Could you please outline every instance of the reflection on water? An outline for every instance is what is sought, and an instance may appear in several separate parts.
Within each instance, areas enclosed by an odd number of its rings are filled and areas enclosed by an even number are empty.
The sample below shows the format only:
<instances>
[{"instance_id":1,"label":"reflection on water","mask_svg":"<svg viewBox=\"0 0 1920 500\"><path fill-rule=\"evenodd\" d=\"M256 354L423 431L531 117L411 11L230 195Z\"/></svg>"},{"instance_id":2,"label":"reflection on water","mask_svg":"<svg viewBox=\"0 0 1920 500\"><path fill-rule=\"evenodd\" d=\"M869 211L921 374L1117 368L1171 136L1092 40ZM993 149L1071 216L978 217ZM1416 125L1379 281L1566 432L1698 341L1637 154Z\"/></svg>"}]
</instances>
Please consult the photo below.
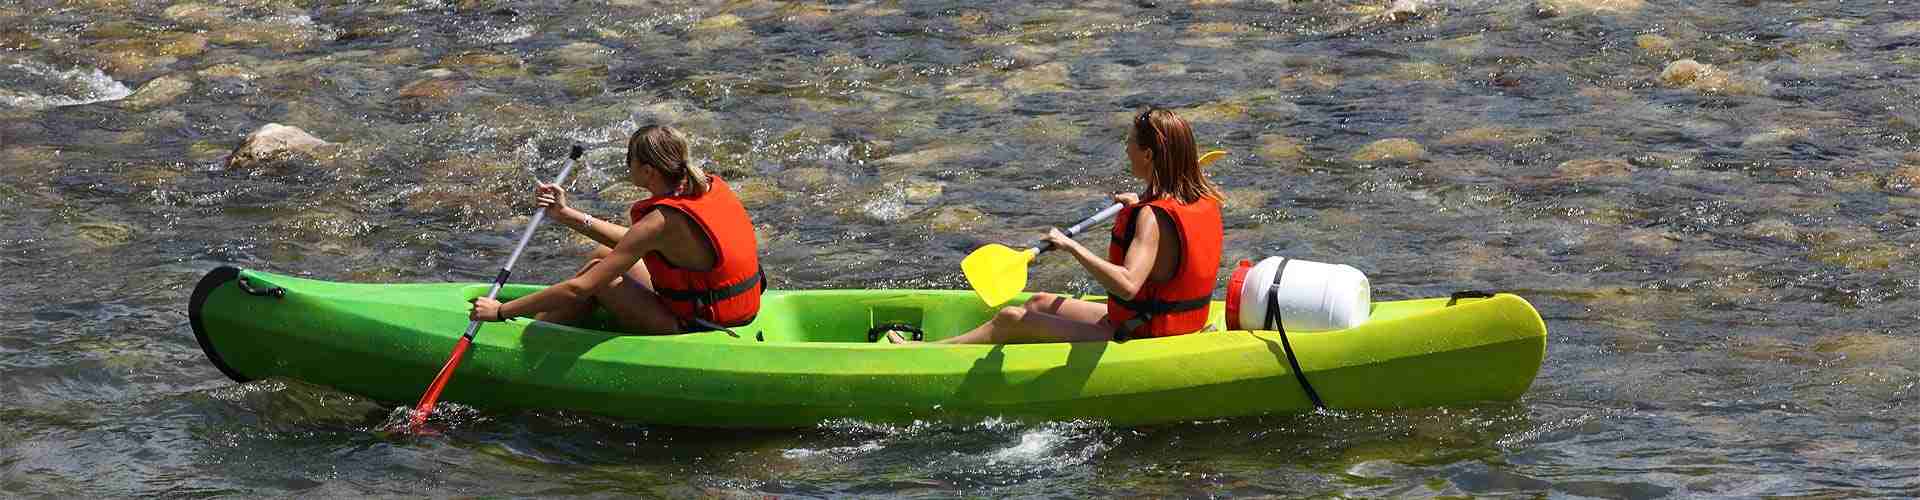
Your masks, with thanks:
<instances>
[{"instance_id":1,"label":"reflection on water","mask_svg":"<svg viewBox=\"0 0 1920 500\"><path fill-rule=\"evenodd\" d=\"M652 496L1570 495L1600 497L1812 495L1910 496L1920 484L1915 386L1920 380L1920 267L1920 85L1920 24L1897 3L1584 0L992 3L361 2L28 2L0 8L0 217L0 311L17 320L0 328L0 465L0 492L16 495L614 494ZM665 428L557 412L447 408L441 437L405 440L380 431L405 409L291 381L228 383L203 360L181 312L189 284L218 263L352 281L485 280L527 215L532 180L554 175L569 143L589 148L571 191L581 207L611 218L642 193L623 184L624 136L641 123L671 122L692 133L700 162L731 181L755 215L775 287L795 288L964 287L956 262L981 243L1027 241L1048 225L1076 220L1128 185L1119 147L1125 117L1142 105L1171 106L1195 121L1201 146L1234 152L1209 170L1227 191L1228 261L1278 254L1353 265L1369 273L1380 299L1441 295L1459 289L1515 290L1539 306L1554 335L1544 373L1521 402L1390 412L1333 412L1129 429L1092 422L826 423L812 430L741 433ZM331 145L254 165L227 165L239 138L271 122L300 128ZM551 229L515 271L529 282L568 274L586 242ZM1034 289L1096 291L1067 259L1043 258L1032 269Z\"/></svg>"}]
</instances>

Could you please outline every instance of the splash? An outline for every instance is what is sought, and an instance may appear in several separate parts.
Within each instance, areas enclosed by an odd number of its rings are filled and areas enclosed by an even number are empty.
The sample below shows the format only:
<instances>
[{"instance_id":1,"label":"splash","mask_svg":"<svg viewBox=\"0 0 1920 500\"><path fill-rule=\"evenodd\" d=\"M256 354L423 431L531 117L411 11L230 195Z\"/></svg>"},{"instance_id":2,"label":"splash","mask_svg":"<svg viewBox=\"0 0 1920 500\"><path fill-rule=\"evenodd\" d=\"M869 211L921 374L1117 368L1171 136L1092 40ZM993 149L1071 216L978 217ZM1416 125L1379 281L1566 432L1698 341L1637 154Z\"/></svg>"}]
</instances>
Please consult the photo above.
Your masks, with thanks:
<instances>
[{"instance_id":1,"label":"splash","mask_svg":"<svg viewBox=\"0 0 1920 500\"><path fill-rule=\"evenodd\" d=\"M109 77L99 68L86 67L63 70L47 64L31 61L16 61L5 65L5 76L0 76L0 105L28 109L72 106L123 99L133 92L127 86Z\"/></svg>"}]
</instances>

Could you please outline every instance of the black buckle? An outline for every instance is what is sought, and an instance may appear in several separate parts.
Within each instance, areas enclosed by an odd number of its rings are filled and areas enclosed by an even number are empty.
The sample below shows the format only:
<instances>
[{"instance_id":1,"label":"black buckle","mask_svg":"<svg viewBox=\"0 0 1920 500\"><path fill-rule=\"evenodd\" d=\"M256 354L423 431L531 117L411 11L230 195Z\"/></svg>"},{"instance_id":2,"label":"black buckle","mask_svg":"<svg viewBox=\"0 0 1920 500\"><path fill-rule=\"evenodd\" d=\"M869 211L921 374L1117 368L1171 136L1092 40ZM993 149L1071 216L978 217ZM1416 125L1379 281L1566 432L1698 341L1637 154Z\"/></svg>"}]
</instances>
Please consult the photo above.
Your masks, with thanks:
<instances>
[{"instance_id":1,"label":"black buckle","mask_svg":"<svg viewBox=\"0 0 1920 500\"><path fill-rule=\"evenodd\" d=\"M1467 298L1483 299L1487 298L1491 298L1495 296L1495 292L1470 290L1458 291L1449 295L1449 300L1445 305L1449 307L1454 306L1460 299Z\"/></svg>"}]
</instances>

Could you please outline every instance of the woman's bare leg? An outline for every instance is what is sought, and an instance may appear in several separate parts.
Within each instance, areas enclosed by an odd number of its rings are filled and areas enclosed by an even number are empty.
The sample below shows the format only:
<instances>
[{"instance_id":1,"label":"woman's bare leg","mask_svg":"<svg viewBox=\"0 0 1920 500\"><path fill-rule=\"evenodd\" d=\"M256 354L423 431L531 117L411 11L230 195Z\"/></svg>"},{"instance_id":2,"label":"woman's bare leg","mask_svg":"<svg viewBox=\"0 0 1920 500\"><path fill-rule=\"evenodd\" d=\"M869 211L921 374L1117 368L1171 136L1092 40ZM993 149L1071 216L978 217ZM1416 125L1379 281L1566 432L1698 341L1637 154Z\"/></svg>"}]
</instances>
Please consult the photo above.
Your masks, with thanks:
<instances>
[{"instance_id":1,"label":"woman's bare leg","mask_svg":"<svg viewBox=\"0 0 1920 500\"><path fill-rule=\"evenodd\" d=\"M671 334L680 332L679 321L654 289L649 272L643 264L635 264L621 279L595 296L595 300L612 314L620 328L628 333L647 334Z\"/></svg>"},{"instance_id":2,"label":"woman's bare leg","mask_svg":"<svg viewBox=\"0 0 1920 500\"><path fill-rule=\"evenodd\" d=\"M990 321L970 331L957 336L936 341L940 343L965 344L999 344L1102 341L1113 339L1113 328L1104 322L1106 313L1104 305L1045 293L1034 295L1020 307L1001 308ZM909 343L895 332L888 332L889 340L895 343Z\"/></svg>"},{"instance_id":3,"label":"woman's bare leg","mask_svg":"<svg viewBox=\"0 0 1920 500\"><path fill-rule=\"evenodd\" d=\"M594 304L594 300L581 300L562 309L535 314L536 320L569 325L578 325L579 321L589 315ZM597 248L589 253L584 264L577 270L575 276L579 276L599 263L610 253L611 249L605 246L597 246Z\"/></svg>"}]
</instances>

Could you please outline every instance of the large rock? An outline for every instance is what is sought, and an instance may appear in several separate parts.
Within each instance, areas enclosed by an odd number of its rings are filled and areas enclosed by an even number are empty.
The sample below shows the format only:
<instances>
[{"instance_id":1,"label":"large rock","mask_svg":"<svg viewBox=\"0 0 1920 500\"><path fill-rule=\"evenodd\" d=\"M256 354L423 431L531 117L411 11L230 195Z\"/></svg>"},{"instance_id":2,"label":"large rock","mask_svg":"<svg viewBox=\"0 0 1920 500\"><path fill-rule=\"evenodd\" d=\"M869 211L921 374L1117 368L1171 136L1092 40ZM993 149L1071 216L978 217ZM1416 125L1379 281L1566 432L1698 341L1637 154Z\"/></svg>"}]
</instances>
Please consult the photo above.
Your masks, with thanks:
<instances>
[{"instance_id":1,"label":"large rock","mask_svg":"<svg viewBox=\"0 0 1920 500\"><path fill-rule=\"evenodd\" d=\"M320 150L334 144L313 136L301 129L270 122L252 133L236 148L228 159L227 168L244 170L256 168L269 163L285 160L296 155L312 156L318 154Z\"/></svg>"},{"instance_id":2,"label":"large rock","mask_svg":"<svg viewBox=\"0 0 1920 500\"><path fill-rule=\"evenodd\" d=\"M1701 63L1692 59L1683 59L1669 63L1657 78L1657 82L1664 86L1678 88L1688 88L1698 91L1709 93L1744 95L1761 95L1769 92L1771 86L1763 79L1739 76L1709 64Z\"/></svg>"}]
</instances>

